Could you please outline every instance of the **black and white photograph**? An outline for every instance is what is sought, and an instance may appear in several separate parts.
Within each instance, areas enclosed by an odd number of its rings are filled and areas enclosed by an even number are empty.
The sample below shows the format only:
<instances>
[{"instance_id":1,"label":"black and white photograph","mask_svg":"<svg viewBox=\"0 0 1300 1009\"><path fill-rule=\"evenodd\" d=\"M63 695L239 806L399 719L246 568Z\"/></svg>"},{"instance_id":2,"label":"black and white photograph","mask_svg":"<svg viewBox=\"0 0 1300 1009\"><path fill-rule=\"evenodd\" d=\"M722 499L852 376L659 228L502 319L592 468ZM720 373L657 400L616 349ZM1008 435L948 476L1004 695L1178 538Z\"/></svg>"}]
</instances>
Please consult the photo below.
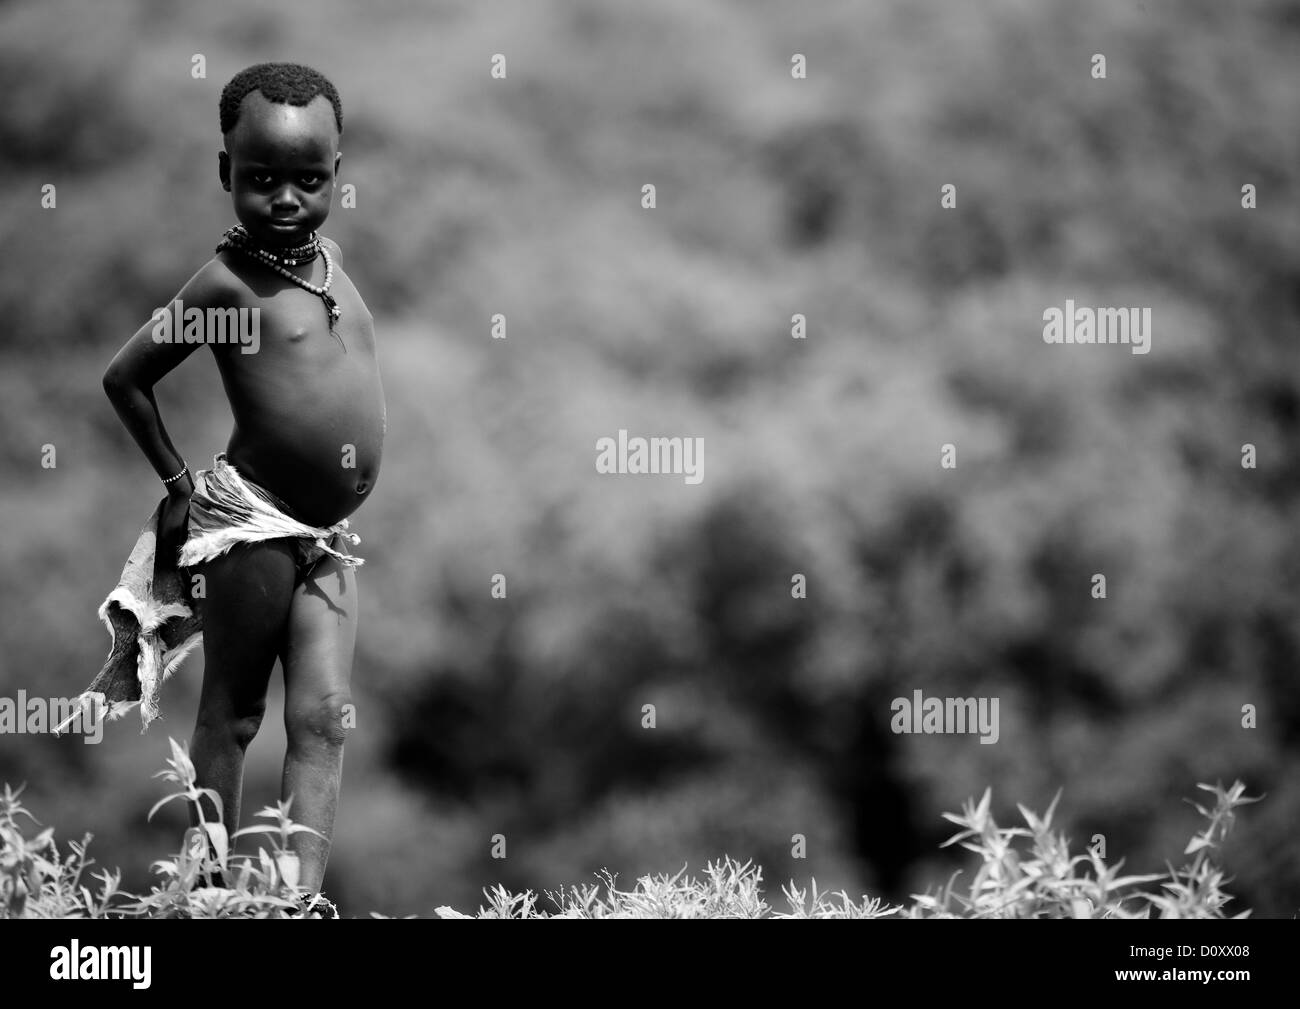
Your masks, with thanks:
<instances>
[{"instance_id":1,"label":"black and white photograph","mask_svg":"<svg viewBox=\"0 0 1300 1009\"><path fill-rule=\"evenodd\" d=\"M964 944L897 919L1145 919L1146 926L1101 926L1079 991L1200 985L1229 1000L1266 985L1267 921L1300 915L1300 0L221 0L10 0L0 3L0 503L0 919L59 921L34 944L15 986L94 980L170 992L164 951L119 922L141 919L873 919L854 942ZM971 949L1000 940L971 924Z\"/></svg>"}]
</instances>

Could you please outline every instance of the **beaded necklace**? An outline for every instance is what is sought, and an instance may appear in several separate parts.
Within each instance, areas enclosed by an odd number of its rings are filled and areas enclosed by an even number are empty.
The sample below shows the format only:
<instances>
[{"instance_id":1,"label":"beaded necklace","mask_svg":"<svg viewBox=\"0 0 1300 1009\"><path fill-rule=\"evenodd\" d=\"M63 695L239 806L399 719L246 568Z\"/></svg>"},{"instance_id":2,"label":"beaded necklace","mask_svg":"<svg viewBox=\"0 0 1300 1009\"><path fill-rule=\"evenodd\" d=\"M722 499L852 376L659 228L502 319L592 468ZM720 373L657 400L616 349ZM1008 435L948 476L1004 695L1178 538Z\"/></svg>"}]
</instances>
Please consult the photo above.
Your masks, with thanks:
<instances>
[{"instance_id":1,"label":"beaded necklace","mask_svg":"<svg viewBox=\"0 0 1300 1009\"><path fill-rule=\"evenodd\" d=\"M333 279L333 263L328 251L321 242L317 232L312 232L308 242L301 246L272 252L254 244L243 225L236 225L226 231L216 250L234 249L260 262L300 287L321 298L327 310L330 333L342 342L335 330L335 322L342 316L335 300L329 293ZM311 262L318 254L324 257L326 273L323 285L315 285L290 272L286 267Z\"/></svg>"}]
</instances>

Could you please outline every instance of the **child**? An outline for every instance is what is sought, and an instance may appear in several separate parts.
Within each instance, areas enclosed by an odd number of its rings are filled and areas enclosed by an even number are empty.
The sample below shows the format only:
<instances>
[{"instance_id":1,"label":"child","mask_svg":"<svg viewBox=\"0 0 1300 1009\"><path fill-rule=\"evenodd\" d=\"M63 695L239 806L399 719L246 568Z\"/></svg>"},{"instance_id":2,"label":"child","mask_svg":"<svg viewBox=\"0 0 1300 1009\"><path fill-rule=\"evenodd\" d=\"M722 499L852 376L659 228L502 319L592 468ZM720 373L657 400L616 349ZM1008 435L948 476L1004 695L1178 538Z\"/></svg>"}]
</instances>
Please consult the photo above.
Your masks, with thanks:
<instances>
[{"instance_id":1,"label":"child","mask_svg":"<svg viewBox=\"0 0 1300 1009\"><path fill-rule=\"evenodd\" d=\"M386 417L371 315L341 266L339 248L316 232L328 216L340 161L341 103L333 84L308 66L268 62L240 71L221 92L219 177L241 226L227 232L215 255L176 295L185 310L250 309L260 322L257 348L205 334L233 412L234 427L225 450L193 478L163 427L151 388L198 347L198 342L159 342L153 320L130 339L108 367L103 383L116 411L167 489L157 515L153 582L160 584L180 564L188 584L203 584L192 600L200 612L205 663L201 699L191 748L198 784L220 795L224 823L231 832L238 826L245 749L260 727L273 665L278 657L285 676L287 744L281 798L293 797L292 817L320 833L299 832L292 837L304 890L318 895L329 851L339 786L358 612L357 583L346 520L370 495L379 470Z\"/></svg>"}]
</instances>

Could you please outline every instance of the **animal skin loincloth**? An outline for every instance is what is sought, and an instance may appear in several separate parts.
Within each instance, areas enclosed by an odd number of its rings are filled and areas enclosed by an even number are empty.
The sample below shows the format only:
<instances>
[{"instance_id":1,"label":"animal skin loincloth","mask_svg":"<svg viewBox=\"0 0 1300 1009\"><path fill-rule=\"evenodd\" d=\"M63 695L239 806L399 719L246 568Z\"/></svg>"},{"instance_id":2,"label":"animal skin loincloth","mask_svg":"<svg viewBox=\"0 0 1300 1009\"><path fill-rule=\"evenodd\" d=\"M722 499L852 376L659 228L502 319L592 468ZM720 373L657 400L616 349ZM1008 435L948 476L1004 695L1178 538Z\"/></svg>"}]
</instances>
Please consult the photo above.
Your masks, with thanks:
<instances>
[{"instance_id":1,"label":"animal skin loincloth","mask_svg":"<svg viewBox=\"0 0 1300 1009\"><path fill-rule=\"evenodd\" d=\"M311 526L289 516L282 500L244 478L218 452L211 469L198 471L189 505L186 538L177 558L156 557L157 528L167 498L160 501L137 539L117 583L97 612L109 631L112 645L103 667L79 698L74 713L96 702L110 721L140 705L143 732L158 715L160 686L202 640L201 612L190 596L190 568L228 552L233 546L285 538L294 541L300 581L326 554L349 566L360 566L364 561L335 546L340 539L356 544L361 538L348 530L347 518L329 527ZM56 728L59 733L73 721L71 716Z\"/></svg>"}]
</instances>

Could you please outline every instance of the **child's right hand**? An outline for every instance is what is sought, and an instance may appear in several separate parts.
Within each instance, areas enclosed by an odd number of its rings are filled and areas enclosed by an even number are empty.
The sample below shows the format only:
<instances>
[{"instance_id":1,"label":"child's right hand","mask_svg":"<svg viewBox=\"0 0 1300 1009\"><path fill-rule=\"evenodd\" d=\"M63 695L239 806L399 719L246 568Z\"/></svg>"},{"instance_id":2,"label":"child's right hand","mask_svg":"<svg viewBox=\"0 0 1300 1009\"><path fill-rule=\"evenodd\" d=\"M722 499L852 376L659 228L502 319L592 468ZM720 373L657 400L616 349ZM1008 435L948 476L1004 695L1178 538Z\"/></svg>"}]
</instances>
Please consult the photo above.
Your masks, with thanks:
<instances>
[{"instance_id":1,"label":"child's right hand","mask_svg":"<svg viewBox=\"0 0 1300 1009\"><path fill-rule=\"evenodd\" d=\"M192 481L188 475L169 486L159 519L156 546L155 572L163 568L173 569L177 568L179 551L185 540L190 498L194 488Z\"/></svg>"}]
</instances>

